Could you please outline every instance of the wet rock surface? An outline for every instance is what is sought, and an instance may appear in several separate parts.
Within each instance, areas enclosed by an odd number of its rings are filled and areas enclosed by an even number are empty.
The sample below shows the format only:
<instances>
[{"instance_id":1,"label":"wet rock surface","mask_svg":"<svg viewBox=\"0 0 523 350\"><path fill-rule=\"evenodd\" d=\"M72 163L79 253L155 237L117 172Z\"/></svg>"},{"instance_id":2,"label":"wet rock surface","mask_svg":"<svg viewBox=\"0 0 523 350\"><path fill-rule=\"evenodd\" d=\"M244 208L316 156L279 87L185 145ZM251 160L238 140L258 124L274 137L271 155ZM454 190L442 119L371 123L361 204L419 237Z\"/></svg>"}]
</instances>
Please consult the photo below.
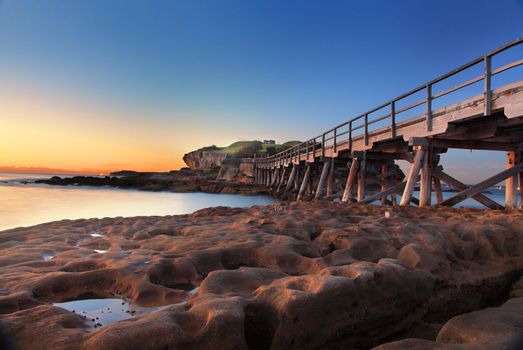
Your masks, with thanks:
<instances>
[{"instance_id":1,"label":"wet rock surface","mask_svg":"<svg viewBox=\"0 0 523 350\"><path fill-rule=\"evenodd\" d=\"M475 210L398 208L318 203L292 203L248 208L214 207L179 216L67 220L0 232L0 331L2 348L135 349L363 349L381 345L380 349L426 348L435 349L490 344L496 345L500 334L510 344L520 344L523 309L522 298L506 299L519 294L519 279L523 270L523 214ZM133 306L150 310L130 318L92 329L91 320L51 304L78 299L92 298L123 298Z\"/></svg>"}]
</instances>

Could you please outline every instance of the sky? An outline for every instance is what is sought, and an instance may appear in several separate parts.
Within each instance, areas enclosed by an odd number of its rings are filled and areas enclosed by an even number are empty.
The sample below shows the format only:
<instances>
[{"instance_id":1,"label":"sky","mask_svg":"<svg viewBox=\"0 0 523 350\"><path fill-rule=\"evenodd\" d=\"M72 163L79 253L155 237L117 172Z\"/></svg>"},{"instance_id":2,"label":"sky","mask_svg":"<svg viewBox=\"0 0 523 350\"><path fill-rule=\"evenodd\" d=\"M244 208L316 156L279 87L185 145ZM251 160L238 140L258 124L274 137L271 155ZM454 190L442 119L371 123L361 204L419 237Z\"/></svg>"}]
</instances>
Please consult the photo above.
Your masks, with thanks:
<instances>
[{"instance_id":1,"label":"sky","mask_svg":"<svg viewBox=\"0 0 523 350\"><path fill-rule=\"evenodd\" d=\"M426 0L370 1L234 0L112 1L0 0L0 166L60 168L78 171L128 169L158 171L181 168L183 153L211 144L226 145L236 141L254 139L305 140L514 39L523 36L523 0ZM504 153L459 151L446 154L443 161L447 170L467 182L477 180L504 167ZM523 58L522 46L506 56ZM523 79L523 69L515 73Z\"/></svg>"}]
</instances>

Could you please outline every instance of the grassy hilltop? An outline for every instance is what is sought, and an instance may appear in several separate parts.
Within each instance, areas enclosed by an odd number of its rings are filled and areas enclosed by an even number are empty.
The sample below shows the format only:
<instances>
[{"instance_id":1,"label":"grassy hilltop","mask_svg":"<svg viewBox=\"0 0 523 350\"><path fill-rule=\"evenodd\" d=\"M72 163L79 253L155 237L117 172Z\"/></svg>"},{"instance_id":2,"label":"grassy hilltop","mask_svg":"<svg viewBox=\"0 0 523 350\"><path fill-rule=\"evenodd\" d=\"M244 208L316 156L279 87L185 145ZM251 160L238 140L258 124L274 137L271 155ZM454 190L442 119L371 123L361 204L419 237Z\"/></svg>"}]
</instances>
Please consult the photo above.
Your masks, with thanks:
<instances>
[{"instance_id":1,"label":"grassy hilltop","mask_svg":"<svg viewBox=\"0 0 523 350\"><path fill-rule=\"evenodd\" d=\"M260 141L239 141L231 144L231 145L224 147L219 147L215 145L210 146L199 149L196 151L202 151L222 153L226 153L235 158L248 158L253 157L255 153L257 157L263 157L272 155L287 149L295 145L300 143L300 141L289 141L282 144L264 144Z\"/></svg>"}]
</instances>

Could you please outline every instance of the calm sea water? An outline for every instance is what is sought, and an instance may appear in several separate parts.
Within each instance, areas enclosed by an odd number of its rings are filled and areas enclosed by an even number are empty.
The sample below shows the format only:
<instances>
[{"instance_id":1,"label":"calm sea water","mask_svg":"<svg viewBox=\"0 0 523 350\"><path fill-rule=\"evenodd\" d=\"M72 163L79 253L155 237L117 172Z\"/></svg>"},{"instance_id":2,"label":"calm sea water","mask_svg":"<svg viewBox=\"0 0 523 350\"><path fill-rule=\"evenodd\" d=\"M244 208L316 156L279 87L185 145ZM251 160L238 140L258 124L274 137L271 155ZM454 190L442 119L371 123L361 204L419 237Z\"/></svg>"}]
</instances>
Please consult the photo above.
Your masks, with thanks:
<instances>
[{"instance_id":1,"label":"calm sea water","mask_svg":"<svg viewBox=\"0 0 523 350\"><path fill-rule=\"evenodd\" d=\"M263 195L252 196L221 194L153 192L94 187L56 186L41 184L23 184L23 181L48 178L52 175L34 174L12 174L0 173L0 230L23 226L28 226L63 219L95 218L124 216L169 215L190 213L203 208L215 206L248 207L254 205L267 205L276 202L271 196Z\"/></svg>"},{"instance_id":2,"label":"calm sea water","mask_svg":"<svg viewBox=\"0 0 523 350\"><path fill-rule=\"evenodd\" d=\"M16 174L0 173L0 230L23 226L27 226L64 219L95 218L125 216L167 215L190 213L203 208L215 206L248 207L254 205L266 205L275 203L275 199L267 195L249 196L221 194L153 192L94 187L54 186L39 184L23 184L24 181L48 178L52 175L38 174ZM493 189L485 195L501 204L504 204L504 191ZM471 199L458 203L457 207L483 208L483 206ZM443 192L444 198L452 196L453 192Z\"/></svg>"}]
</instances>

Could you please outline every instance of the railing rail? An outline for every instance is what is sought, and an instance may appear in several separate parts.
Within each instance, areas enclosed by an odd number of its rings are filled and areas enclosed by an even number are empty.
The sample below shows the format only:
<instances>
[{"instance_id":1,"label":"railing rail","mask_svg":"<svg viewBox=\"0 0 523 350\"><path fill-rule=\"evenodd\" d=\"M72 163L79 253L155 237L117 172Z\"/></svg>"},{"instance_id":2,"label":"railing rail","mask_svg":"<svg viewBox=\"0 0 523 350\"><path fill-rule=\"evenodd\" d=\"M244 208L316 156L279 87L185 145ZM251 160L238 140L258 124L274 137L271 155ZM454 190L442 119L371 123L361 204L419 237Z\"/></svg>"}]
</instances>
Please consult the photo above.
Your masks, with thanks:
<instances>
[{"instance_id":1,"label":"railing rail","mask_svg":"<svg viewBox=\"0 0 523 350\"><path fill-rule=\"evenodd\" d=\"M302 155L306 155L306 159L309 160L310 154L314 158L318 149L321 149L321 158L325 157L326 144L331 142L334 153L338 150L338 143L342 137L347 137L347 141L340 141L348 144L348 150L352 150L354 138L363 138L365 145L369 145L369 134L373 131L369 127L381 121L390 119L389 125L391 138L395 138L397 126L396 118L400 114L422 105L426 105L425 118L426 131L432 131L432 102L437 99L476 83L483 81L484 107L484 115L488 117L492 113L491 105L492 101L491 80L492 76L523 65L523 59L512 62L496 69L492 70L492 57L513 47L523 43L523 38L518 38L483 55L453 70L407 92L383 104L338 125L316 136L269 157L255 159L254 164L270 164L274 166L280 166L293 160L299 161ZM483 63L483 74L473 78L453 87L434 94L432 92L432 86L481 63ZM397 108L398 102L421 91L425 91L425 97L402 108ZM388 113L369 119L371 114L388 107ZM347 126L347 132L339 130ZM355 131L364 130L359 134L355 135ZM322 141L317 142L318 138Z\"/></svg>"}]
</instances>

